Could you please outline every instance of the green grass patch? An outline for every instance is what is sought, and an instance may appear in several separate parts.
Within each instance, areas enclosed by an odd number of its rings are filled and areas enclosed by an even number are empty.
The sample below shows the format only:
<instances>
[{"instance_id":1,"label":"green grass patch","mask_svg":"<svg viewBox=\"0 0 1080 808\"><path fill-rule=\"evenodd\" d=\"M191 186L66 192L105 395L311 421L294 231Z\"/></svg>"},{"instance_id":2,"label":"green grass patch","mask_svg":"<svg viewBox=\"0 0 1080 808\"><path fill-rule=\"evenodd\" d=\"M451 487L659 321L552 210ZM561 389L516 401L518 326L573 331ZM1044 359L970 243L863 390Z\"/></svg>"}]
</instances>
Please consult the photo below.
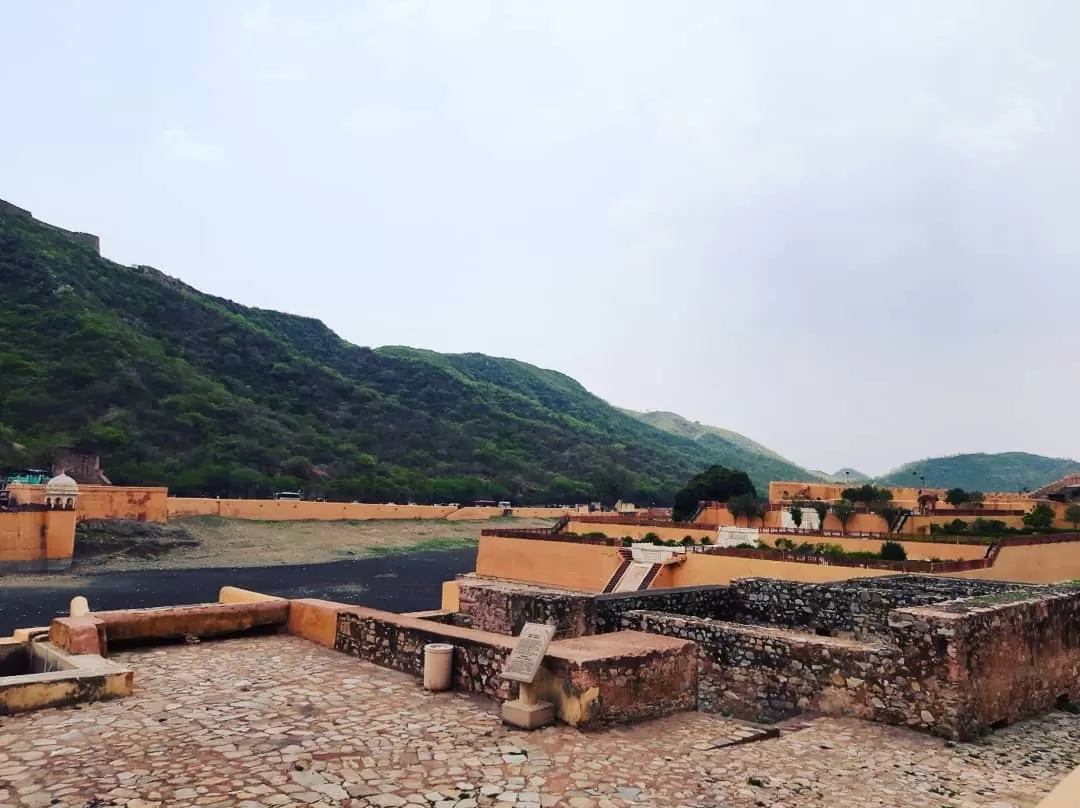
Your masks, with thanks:
<instances>
[{"instance_id":1,"label":"green grass patch","mask_svg":"<svg viewBox=\"0 0 1080 808\"><path fill-rule=\"evenodd\" d=\"M430 551L443 551L456 550L477 547L478 541L474 539L443 538L426 540L407 545L395 546L372 547L367 549L368 554L378 556L402 555Z\"/></svg>"}]
</instances>

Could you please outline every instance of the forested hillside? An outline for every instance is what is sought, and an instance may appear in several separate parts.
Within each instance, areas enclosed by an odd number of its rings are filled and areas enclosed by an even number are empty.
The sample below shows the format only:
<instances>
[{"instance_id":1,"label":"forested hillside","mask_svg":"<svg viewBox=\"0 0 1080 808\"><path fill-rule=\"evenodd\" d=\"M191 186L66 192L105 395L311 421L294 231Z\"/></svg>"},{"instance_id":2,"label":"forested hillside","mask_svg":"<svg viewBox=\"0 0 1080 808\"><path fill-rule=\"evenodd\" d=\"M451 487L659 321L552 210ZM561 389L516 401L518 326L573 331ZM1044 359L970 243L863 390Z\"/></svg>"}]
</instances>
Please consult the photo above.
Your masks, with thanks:
<instances>
[{"instance_id":1,"label":"forested hillside","mask_svg":"<svg viewBox=\"0 0 1080 808\"><path fill-rule=\"evenodd\" d=\"M768 448L736 432L691 421L675 413L657 411L641 413L628 410L622 410L634 418L671 434L692 439L710 452L716 463L727 467L746 471L761 490L767 490L767 482L771 480L787 480L804 481L818 479L820 475L795 464Z\"/></svg>"},{"instance_id":2,"label":"forested hillside","mask_svg":"<svg viewBox=\"0 0 1080 808\"><path fill-rule=\"evenodd\" d=\"M989 492L1032 490L1059 479L1068 474L1080 472L1080 462L1065 458L1053 458L1021 452L991 454L979 453L933 458L906 464L881 478L880 482L896 485L910 485L920 476L924 478L926 486L937 488L959 488Z\"/></svg>"},{"instance_id":3,"label":"forested hillside","mask_svg":"<svg viewBox=\"0 0 1080 808\"><path fill-rule=\"evenodd\" d=\"M445 355L406 348L369 349L348 344L316 320L252 308L203 294L150 267L126 267L101 258L88 243L0 205L0 465L21 466L43 463L52 446L71 445L99 452L113 482L165 484L180 494L257 496L295 487L328 497L383 501L440 501L500 498L539 503L626 499L666 502L693 473L725 458L701 442L660 431L613 408L564 375L515 361L473 354Z\"/></svg>"}]
</instances>

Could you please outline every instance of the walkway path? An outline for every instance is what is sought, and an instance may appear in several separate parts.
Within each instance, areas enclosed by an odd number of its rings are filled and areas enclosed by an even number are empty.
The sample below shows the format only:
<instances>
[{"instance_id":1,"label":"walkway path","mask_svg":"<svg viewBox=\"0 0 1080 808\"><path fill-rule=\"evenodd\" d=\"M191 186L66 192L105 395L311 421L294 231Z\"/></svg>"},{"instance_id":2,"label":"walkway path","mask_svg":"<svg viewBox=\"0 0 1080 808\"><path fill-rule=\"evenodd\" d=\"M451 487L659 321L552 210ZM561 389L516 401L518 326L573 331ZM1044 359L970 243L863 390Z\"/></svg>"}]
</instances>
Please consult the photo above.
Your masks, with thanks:
<instances>
[{"instance_id":1,"label":"walkway path","mask_svg":"<svg viewBox=\"0 0 1080 808\"><path fill-rule=\"evenodd\" d=\"M1080 717L1058 713L996 733L986 743L954 745L898 729L845 720L816 719L775 739L715 748L745 733L745 725L701 713L688 713L637 726L586 735L560 725L530 734L503 728L490 703L454 694L426 694L413 679L285 635L166 647L116 655L136 670L136 695L130 699L0 719L0 806L69 808L316 805L459 808L517 808L657 806L812 808L1000 808L1032 806L1080 760Z\"/></svg>"}]
</instances>

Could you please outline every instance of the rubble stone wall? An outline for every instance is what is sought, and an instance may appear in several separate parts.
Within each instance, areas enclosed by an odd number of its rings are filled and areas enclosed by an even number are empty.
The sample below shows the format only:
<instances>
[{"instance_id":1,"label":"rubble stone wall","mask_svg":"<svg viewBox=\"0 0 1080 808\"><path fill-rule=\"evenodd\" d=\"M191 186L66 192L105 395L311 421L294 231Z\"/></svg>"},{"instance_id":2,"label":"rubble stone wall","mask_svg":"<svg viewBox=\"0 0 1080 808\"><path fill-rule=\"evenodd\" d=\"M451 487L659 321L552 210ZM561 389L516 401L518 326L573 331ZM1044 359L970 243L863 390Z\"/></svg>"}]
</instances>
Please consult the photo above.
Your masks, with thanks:
<instances>
[{"instance_id":1,"label":"rubble stone wall","mask_svg":"<svg viewBox=\"0 0 1080 808\"><path fill-rule=\"evenodd\" d=\"M848 636L867 640L889 636L889 613L896 608L926 605L944 601L1017 589L1027 589L1025 585L924 575L899 575L875 578L859 578L831 583L813 584L767 578L743 578L731 582L732 602L737 622L803 628L831 635Z\"/></svg>"},{"instance_id":2,"label":"rubble stone wall","mask_svg":"<svg viewBox=\"0 0 1080 808\"><path fill-rule=\"evenodd\" d=\"M343 612L338 615L335 649L378 665L422 677L424 665L424 646L429 643L450 643L454 644L452 686L454 690L480 694L502 701L510 698L510 683L498 678L512 647L512 641L501 637L474 632L438 623L406 618L390 619L397 616Z\"/></svg>"}]
</instances>

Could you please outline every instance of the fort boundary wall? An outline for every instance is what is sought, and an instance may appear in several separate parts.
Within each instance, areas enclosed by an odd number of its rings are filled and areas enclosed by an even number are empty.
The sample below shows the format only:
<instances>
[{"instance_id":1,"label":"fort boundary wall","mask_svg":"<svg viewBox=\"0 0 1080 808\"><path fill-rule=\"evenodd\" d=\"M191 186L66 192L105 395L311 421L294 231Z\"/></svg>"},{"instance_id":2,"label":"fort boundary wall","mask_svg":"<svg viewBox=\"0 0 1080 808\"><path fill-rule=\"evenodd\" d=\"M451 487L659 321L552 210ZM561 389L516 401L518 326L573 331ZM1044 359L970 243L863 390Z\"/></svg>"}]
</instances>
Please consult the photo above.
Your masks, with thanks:
<instances>
[{"instance_id":1,"label":"fort boundary wall","mask_svg":"<svg viewBox=\"0 0 1080 808\"><path fill-rule=\"evenodd\" d=\"M657 634L694 642L698 656L697 708L731 713L745 719L779 719L806 710L911 727L954 739L965 739L1080 698L1080 586L1044 587L924 576L898 575L818 585L756 579L735 581L732 586L603 595L538 588L462 576L459 580L462 611L455 616L498 636L511 636L525 620L553 625L560 636L579 640L618 629Z\"/></svg>"},{"instance_id":2,"label":"fort boundary wall","mask_svg":"<svg viewBox=\"0 0 1080 808\"><path fill-rule=\"evenodd\" d=\"M398 505L363 503L321 502L298 500L273 500L167 497L167 511L169 517L212 516L240 519L275 521L354 521L412 519L486 520L504 516L508 510L495 507L459 507L440 505ZM509 508L511 515L518 518L548 518L556 520L571 513L571 509L555 508Z\"/></svg>"},{"instance_id":3,"label":"fort boundary wall","mask_svg":"<svg viewBox=\"0 0 1080 808\"><path fill-rule=\"evenodd\" d=\"M75 511L47 510L42 507L0 512L0 574L64 571L71 567L76 519Z\"/></svg>"},{"instance_id":4,"label":"fort boundary wall","mask_svg":"<svg viewBox=\"0 0 1080 808\"><path fill-rule=\"evenodd\" d=\"M75 510L78 521L91 520L127 519L163 523L167 522L169 514L167 489L163 487L95 485L85 484L79 486L79 494ZM19 504L43 504L45 497L45 485L16 484L9 487L13 497Z\"/></svg>"}]
</instances>

